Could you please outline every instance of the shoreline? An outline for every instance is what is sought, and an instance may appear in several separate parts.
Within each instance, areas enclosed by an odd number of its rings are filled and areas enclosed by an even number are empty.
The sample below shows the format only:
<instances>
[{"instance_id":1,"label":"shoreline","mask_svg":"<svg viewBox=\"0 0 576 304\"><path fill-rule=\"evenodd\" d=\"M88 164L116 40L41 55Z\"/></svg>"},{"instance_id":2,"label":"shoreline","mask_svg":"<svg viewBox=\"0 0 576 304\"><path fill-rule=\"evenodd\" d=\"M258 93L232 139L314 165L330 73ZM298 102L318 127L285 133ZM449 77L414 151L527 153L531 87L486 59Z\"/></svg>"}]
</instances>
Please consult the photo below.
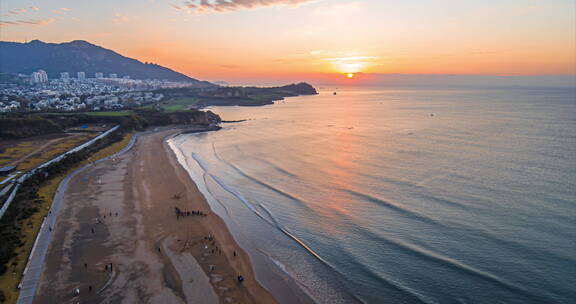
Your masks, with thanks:
<instances>
[{"instance_id":1,"label":"shoreline","mask_svg":"<svg viewBox=\"0 0 576 304\"><path fill-rule=\"evenodd\" d=\"M236 242L224 221L211 211L210 206L168 145L166 139L182 133L181 128L140 133L132 149L123 154L91 166L71 178L63 196L62 210L53 233L34 303L42 303L49 299L62 301L81 300L86 303L96 303L110 301L229 303L277 303L276 299L256 280L249 256ZM186 211L201 210L206 216L175 216L175 206ZM211 286L213 293L210 297L206 292L206 286ZM243 276L243 282L238 282L238 275ZM114 265L113 271L109 271L108 265ZM75 294L75 288L79 288L79 294Z\"/></svg>"},{"instance_id":2,"label":"shoreline","mask_svg":"<svg viewBox=\"0 0 576 304\"><path fill-rule=\"evenodd\" d=\"M214 231L214 236L222 242L223 253L229 255L231 251L233 256L227 256L233 266L236 270L240 270L244 273L248 273L249 275L246 285L252 295L257 295L255 299L257 303L277 303L273 296L268 290L264 289L256 279L251 261L248 255L242 247L237 243L225 222L222 218L212 211L212 207L208 202L204 195L198 188L198 186L179 161L175 152L170 146L167 140L182 135L197 133L195 132L184 131L169 135L162 140L164 151L168 156L171 165L180 180L187 184L187 189L191 191L191 187L200 201L203 208L210 210L213 221L206 223L210 230ZM195 256L196 259L201 259L201 256ZM208 131L218 131L216 130L205 130Z\"/></svg>"},{"instance_id":3,"label":"shoreline","mask_svg":"<svg viewBox=\"0 0 576 304\"><path fill-rule=\"evenodd\" d=\"M182 133L171 136L165 143L166 147L176 163L177 170L182 170L187 177L195 186L202 196L204 200L213 212L223 221L224 227L232 237L233 241L248 254L251 268L256 275L256 279L261 286L273 294L277 302L293 304L298 303L316 303L312 296L307 290L306 286L302 286L295 278L291 277L288 273L263 251L252 245L250 239L244 234L238 231L241 230L229 216L226 209L214 200L206 188L202 177L196 176L190 168L182 163L188 159L174 141L178 137L182 135L191 135L188 133Z\"/></svg>"}]
</instances>

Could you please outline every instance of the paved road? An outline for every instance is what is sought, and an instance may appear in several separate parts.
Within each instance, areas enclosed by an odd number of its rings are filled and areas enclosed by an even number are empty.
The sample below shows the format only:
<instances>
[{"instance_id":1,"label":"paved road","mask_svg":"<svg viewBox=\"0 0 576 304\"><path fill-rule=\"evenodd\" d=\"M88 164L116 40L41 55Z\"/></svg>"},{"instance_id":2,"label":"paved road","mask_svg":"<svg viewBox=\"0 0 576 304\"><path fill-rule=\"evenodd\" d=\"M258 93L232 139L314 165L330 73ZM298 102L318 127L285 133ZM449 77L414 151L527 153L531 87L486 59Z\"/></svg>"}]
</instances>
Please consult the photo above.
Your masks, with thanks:
<instances>
[{"instance_id":1,"label":"paved road","mask_svg":"<svg viewBox=\"0 0 576 304\"><path fill-rule=\"evenodd\" d=\"M1 190L0 191L0 197L2 197L8 193L9 190L10 192L12 185L13 184L10 184L6 186Z\"/></svg>"},{"instance_id":2,"label":"paved road","mask_svg":"<svg viewBox=\"0 0 576 304\"><path fill-rule=\"evenodd\" d=\"M43 268L45 259L52 236L51 228L55 226L57 222L57 217L63 201L63 197L69 181L75 176L92 165L90 164L75 170L70 174L60 183L53 201L52 206L48 215L45 219L41 227L30 255L28 263L24 271L22 281L20 285L20 292L17 303L19 304L32 303ZM117 153L94 162L96 164L117 156L130 150L134 145L138 136L134 135L127 146Z\"/></svg>"}]
</instances>

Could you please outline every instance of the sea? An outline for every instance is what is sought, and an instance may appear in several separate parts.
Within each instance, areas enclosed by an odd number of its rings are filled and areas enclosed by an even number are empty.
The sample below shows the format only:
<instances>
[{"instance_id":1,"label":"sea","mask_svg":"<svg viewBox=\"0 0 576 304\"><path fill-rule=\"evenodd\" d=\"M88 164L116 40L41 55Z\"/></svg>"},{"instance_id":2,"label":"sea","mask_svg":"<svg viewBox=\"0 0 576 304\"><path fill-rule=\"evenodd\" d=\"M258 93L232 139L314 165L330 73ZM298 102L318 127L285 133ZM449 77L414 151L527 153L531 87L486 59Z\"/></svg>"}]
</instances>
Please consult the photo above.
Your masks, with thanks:
<instances>
[{"instance_id":1,"label":"sea","mask_svg":"<svg viewBox=\"0 0 576 304\"><path fill-rule=\"evenodd\" d=\"M576 88L458 88L350 87L346 88L321 88L319 95L292 97L263 107L213 107L209 109L228 121L243 120L235 123L225 123L221 131L177 136L169 141L171 146L212 207L225 221L239 244L250 254L257 279L283 303L291 303L287 293L297 290L319 303L576 303Z\"/></svg>"}]
</instances>

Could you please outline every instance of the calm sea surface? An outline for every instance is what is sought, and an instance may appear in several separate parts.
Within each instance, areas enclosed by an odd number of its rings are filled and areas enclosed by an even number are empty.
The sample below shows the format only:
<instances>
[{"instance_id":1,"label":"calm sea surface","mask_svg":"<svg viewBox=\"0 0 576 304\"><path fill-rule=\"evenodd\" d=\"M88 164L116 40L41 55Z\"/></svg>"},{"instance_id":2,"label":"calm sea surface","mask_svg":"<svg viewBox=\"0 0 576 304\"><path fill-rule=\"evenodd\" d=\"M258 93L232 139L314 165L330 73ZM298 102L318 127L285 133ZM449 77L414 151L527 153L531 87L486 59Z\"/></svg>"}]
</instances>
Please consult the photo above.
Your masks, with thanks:
<instances>
[{"instance_id":1,"label":"calm sea surface","mask_svg":"<svg viewBox=\"0 0 576 304\"><path fill-rule=\"evenodd\" d=\"M239 242L251 253L260 282L270 289L281 294L270 271L288 274L319 303L576 303L576 94L574 89L405 89L366 88L338 90L338 96L323 90L319 96L295 97L266 107L219 107L211 109L227 120L249 119L244 122L228 124L219 132L180 136L172 140L172 146L216 211L225 218Z\"/></svg>"}]
</instances>

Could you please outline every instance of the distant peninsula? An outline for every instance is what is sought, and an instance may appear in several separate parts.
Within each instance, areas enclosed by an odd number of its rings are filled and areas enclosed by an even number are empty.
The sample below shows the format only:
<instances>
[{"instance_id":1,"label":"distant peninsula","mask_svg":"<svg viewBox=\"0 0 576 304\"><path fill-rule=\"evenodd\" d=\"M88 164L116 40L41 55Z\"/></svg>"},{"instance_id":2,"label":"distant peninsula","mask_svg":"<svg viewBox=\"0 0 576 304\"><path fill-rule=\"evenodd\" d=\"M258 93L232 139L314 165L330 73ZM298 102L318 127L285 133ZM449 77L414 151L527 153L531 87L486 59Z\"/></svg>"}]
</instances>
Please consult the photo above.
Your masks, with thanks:
<instances>
[{"instance_id":1,"label":"distant peninsula","mask_svg":"<svg viewBox=\"0 0 576 304\"><path fill-rule=\"evenodd\" d=\"M271 104L275 101L282 100L286 97L290 97L304 95L314 95L318 94L315 88L308 83L302 82L301 83L275 87L217 87L208 89L204 88L190 87L181 88L161 89L154 92L161 94L168 99L191 98L195 98L194 107L199 108L210 106L259 106Z\"/></svg>"}]
</instances>

